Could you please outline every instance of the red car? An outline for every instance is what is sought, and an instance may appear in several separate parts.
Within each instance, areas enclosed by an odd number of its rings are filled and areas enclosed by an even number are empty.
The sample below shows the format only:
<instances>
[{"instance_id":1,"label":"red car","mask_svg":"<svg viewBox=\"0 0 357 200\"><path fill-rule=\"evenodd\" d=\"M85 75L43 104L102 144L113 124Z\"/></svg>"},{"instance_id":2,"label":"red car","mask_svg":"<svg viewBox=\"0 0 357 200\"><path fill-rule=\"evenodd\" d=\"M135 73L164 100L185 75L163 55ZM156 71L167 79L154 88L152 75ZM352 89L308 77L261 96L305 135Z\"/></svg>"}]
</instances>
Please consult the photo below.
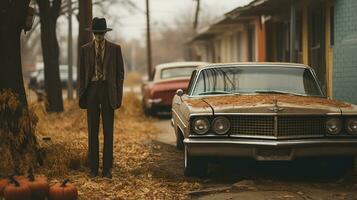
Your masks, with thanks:
<instances>
[{"instance_id":1,"label":"red car","mask_svg":"<svg viewBox=\"0 0 357 200\"><path fill-rule=\"evenodd\" d=\"M174 63L169 63L161 64L155 67L154 72L153 81L147 82L142 85L143 102L142 102L144 111L146 115L155 115L161 112L171 112L172 101L177 89L183 89L184 91L187 89L190 78L193 71L199 66L208 63L202 62L176 62Z\"/></svg>"}]
</instances>

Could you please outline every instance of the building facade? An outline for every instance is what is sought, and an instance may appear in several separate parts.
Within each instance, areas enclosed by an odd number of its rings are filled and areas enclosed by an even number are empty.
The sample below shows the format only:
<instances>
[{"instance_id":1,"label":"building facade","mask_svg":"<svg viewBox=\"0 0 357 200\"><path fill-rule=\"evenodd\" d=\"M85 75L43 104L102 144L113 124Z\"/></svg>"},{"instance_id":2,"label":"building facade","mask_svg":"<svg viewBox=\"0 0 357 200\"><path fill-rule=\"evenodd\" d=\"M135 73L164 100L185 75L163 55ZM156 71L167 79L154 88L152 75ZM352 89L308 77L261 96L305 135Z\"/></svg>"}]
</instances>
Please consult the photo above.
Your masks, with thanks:
<instances>
[{"instance_id":1,"label":"building facade","mask_svg":"<svg viewBox=\"0 0 357 200\"><path fill-rule=\"evenodd\" d=\"M335 26L333 52L333 77L332 81L333 89L333 97L338 99L342 99L353 103L357 103L357 0L336 0L334 3L334 14Z\"/></svg>"},{"instance_id":2,"label":"building facade","mask_svg":"<svg viewBox=\"0 0 357 200\"><path fill-rule=\"evenodd\" d=\"M304 63L314 68L321 84L327 96L334 98L348 101L357 104L357 90L353 89L357 80L357 56L353 56L357 53L357 0L323 0L319 1L309 0L290 1L286 0L255 0L246 6L237 8L227 13L217 22L199 33L188 43L193 47L200 60L211 62L233 62L254 61L289 62Z\"/></svg>"}]
</instances>

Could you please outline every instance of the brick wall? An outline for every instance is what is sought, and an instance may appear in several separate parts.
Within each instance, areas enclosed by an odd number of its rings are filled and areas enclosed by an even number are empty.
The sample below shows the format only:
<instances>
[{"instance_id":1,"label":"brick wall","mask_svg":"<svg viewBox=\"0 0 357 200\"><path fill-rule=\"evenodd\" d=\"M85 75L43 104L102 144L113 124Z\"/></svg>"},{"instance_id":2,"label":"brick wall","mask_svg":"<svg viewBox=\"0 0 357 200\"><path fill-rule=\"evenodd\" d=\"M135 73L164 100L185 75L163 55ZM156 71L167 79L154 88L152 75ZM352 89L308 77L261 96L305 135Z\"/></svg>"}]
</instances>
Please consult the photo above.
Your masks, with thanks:
<instances>
[{"instance_id":1,"label":"brick wall","mask_svg":"<svg viewBox=\"0 0 357 200\"><path fill-rule=\"evenodd\" d=\"M353 103L357 104L357 0L335 0L335 43L333 48L334 52L333 82L333 96L335 99L339 99L347 101Z\"/></svg>"}]
</instances>

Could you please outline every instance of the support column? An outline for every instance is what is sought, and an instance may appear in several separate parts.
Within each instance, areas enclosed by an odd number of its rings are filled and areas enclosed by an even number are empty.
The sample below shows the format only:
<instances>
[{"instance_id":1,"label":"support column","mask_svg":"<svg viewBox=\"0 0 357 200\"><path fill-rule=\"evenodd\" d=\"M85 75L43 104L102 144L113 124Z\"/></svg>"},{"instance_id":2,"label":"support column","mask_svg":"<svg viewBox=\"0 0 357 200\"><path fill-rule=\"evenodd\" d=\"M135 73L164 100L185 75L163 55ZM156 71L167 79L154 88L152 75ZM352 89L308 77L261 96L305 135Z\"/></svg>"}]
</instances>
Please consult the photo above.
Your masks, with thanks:
<instances>
[{"instance_id":1,"label":"support column","mask_svg":"<svg viewBox=\"0 0 357 200\"><path fill-rule=\"evenodd\" d=\"M331 15L334 13L331 13L331 3L329 0L326 4L325 9L325 14L326 12L325 19L325 49L326 61L325 59L326 65L326 71L327 91L327 96L332 98L333 90L332 92L333 84L332 86L333 74L333 49L331 45L331 29L330 31L331 23Z\"/></svg>"},{"instance_id":2,"label":"support column","mask_svg":"<svg viewBox=\"0 0 357 200\"><path fill-rule=\"evenodd\" d=\"M296 54L295 50L296 36L296 5L294 0L291 1L290 16L290 62L296 62Z\"/></svg>"},{"instance_id":3,"label":"support column","mask_svg":"<svg viewBox=\"0 0 357 200\"><path fill-rule=\"evenodd\" d=\"M258 41L258 45L256 45L258 49L257 51L258 57L257 55L257 60L260 62L265 62L266 60L266 35L265 22L263 18L264 17L259 17L256 21L255 26L257 31L256 36L257 34L257 38L256 41Z\"/></svg>"},{"instance_id":4,"label":"support column","mask_svg":"<svg viewBox=\"0 0 357 200\"><path fill-rule=\"evenodd\" d=\"M308 7L306 1L304 1L303 6L303 10L302 17L303 17L302 21L303 25L302 29L302 40L303 60L303 64L308 65L309 63L309 57L308 50L309 52L308 45L308 37L309 33L308 26Z\"/></svg>"},{"instance_id":5,"label":"support column","mask_svg":"<svg viewBox=\"0 0 357 200\"><path fill-rule=\"evenodd\" d=\"M148 77L148 78L150 82L153 78L152 69L152 59L151 42L151 38L150 21L150 4L149 0L146 0L146 14L147 32L147 59Z\"/></svg>"}]
</instances>

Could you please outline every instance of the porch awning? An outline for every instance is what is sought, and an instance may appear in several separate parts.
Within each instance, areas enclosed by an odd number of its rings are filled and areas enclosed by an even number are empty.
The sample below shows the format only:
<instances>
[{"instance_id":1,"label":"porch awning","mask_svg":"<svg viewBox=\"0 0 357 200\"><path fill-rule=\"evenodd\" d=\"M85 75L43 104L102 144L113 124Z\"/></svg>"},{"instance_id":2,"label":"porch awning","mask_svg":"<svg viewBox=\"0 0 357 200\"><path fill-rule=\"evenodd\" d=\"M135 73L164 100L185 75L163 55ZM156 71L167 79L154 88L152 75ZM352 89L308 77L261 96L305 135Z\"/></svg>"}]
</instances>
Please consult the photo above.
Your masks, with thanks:
<instances>
[{"instance_id":1,"label":"porch awning","mask_svg":"<svg viewBox=\"0 0 357 200\"><path fill-rule=\"evenodd\" d=\"M225 14L224 16L220 18L214 23L209 26L205 27L199 31L196 35L187 42L188 44L194 42L198 41L202 41L210 39L216 35L221 33L227 31L227 27L245 24L249 22L252 18L253 17L241 17L237 18L227 17Z\"/></svg>"},{"instance_id":2,"label":"porch awning","mask_svg":"<svg viewBox=\"0 0 357 200\"><path fill-rule=\"evenodd\" d=\"M228 16L236 18L237 17L247 16L268 15L280 12L282 9L286 9L292 2L291 0L255 0L246 6L242 7L239 7L225 14Z\"/></svg>"}]
</instances>

